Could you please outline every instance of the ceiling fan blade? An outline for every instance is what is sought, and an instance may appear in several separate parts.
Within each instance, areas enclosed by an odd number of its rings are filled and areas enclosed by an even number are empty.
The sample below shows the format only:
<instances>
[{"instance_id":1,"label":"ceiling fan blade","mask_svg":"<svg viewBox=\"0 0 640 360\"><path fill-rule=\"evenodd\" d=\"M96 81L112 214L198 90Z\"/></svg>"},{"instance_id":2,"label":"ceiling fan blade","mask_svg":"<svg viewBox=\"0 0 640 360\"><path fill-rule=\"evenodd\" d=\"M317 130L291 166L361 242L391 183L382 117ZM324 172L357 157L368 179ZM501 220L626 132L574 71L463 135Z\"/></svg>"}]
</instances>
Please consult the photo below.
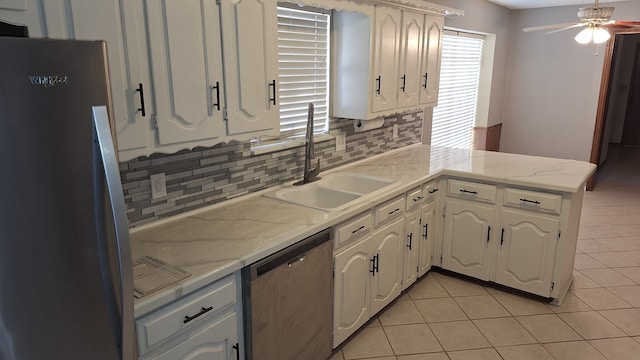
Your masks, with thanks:
<instances>
[{"instance_id":1,"label":"ceiling fan blade","mask_svg":"<svg viewBox=\"0 0 640 360\"><path fill-rule=\"evenodd\" d=\"M542 34L551 34L566 30L573 28L582 27L588 25L585 23L578 23L571 26L568 26L560 29L549 31Z\"/></svg>"},{"instance_id":2,"label":"ceiling fan blade","mask_svg":"<svg viewBox=\"0 0 640 360\"><path fill-rule=\"evenodd\" d=\"M538 26L532 27L528 27L523 29L524 32L528 32L544 30L563 29L572 27L577 26L581 26L582 23L576 23L574 22L572 23L557 24Z\"/></svg>"},{"instance_id":3,"label":"ceiling fan blade","mask_svg":"<svg viewBox=\"0 0 640 360\"><path fill-rule=\"evenodd\" d=\"M612 21L614 25L617 25L635 27L640 26L640 21L632 21L618 20L614 20L616 21Z\"/></svg>"}]
</instances>

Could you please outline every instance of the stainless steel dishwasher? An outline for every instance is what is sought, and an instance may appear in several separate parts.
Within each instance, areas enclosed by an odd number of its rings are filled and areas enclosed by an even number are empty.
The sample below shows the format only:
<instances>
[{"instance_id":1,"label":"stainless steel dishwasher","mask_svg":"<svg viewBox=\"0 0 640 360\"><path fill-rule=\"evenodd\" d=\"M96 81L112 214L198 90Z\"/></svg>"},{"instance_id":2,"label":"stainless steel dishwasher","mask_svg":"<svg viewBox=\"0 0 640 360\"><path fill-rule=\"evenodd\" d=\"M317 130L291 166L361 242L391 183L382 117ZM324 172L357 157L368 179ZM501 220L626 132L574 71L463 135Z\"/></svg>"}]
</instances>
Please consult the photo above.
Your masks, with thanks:
<instances>
[{"instance_id":1,"label":"stainless steel dishwasher","mask_svg":"<svg viewBox=\"0 0 640 360\"><path fill-rule=\"evenodd\" d=\"M248 360L325 360L332 354L333 248L329 228L317 233L243 269L243 281L246 355Z\"/></svg>"}]
</instances>

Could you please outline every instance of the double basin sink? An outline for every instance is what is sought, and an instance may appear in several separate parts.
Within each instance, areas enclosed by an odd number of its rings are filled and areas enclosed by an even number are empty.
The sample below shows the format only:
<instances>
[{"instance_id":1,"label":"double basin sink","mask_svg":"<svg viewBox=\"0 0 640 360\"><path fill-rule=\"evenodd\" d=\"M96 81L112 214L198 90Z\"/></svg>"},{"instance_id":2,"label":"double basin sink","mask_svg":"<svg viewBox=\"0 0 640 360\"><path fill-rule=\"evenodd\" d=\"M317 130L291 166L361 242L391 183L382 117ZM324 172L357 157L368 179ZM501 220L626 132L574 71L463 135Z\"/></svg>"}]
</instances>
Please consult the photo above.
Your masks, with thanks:
<instances>
[{"instance_id":1,"label":"double basin sink","mask_svg":"<svg viewBox=\"0 0 640 360\"><path fill-rule=\"evenodd\" d=\"M399 183L388 178L344 172L336 172L321 177L321 179L311 183L297 186L290 186L271 192L264 194L264 196L283 201L307 207L327 211L334 211L343 209L351 205L352 202L367 196L384 191Z\"/></svg>"}]
</instances>

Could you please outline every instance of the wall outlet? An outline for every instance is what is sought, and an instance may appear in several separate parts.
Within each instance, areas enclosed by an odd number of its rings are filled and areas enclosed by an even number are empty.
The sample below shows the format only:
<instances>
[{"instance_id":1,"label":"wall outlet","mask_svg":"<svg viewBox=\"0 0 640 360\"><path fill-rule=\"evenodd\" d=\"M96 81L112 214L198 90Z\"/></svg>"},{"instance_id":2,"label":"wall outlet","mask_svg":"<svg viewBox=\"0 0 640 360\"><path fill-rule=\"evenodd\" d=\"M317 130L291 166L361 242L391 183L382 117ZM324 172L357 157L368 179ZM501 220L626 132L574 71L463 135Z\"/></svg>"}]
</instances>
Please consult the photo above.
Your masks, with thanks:
<instances>
[{"instance_id":1,"label":"wall outlet","mask_svg":"<svg viewBox=\"0 0 640 360\"><path fill-rule=\"evenodd\" d=\"M339 134L335 136L336 142L336 151L346 151L346 134Z\"/></svg>"},{"instance_id":2,"label":"wall outlet","mask_svg":"<svg viewBox=\"0 0 640 360\"><path fill-rule=\"evenodd\" d=\"M150 176L151 193L152 199L156 199L167 196L166 187L166 182L165 173L157 173L159 174L154 174Z\"/></svg>"},{"instance_id":3,"label":"wall outlet","mask_svg":"<svg viewBox=\"0 0 640 360\"><path fill-rule=\"evenodd\" d=\"M399 136L398 132L399 130L398 124L394 124L393 127L392 133L392 137L393 139L397 139Z\"/></svg>"}]
</instances>

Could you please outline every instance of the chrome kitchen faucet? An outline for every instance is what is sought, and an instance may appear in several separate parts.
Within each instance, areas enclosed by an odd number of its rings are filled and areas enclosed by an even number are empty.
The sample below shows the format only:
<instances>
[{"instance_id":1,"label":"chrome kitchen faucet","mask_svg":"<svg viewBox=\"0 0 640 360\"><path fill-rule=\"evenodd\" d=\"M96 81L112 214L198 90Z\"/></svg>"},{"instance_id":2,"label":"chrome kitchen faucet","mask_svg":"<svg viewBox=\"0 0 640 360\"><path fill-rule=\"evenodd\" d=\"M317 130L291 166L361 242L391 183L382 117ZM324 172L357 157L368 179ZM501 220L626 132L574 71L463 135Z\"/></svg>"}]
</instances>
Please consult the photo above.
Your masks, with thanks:
<instances>
[{"instance_id":1,"label":"chrome kitchen faucet","mask_svg":"<svg viewBox=\"0 0 640 360\"><path fill-rule=\"evenodd\" d=\"M303 180L298 182L294 183L294 185L301 185L309 183L321 179L317 175L319 174L320 168L320 159L318 159L315 169L310 169L311 165L311 160L315 159L314 152L314 142L313 138L314 128L314 122L313 118L314 112L314 107L313 103L309 103L308 112L308 118L306 130L305 153L305 159Z\"/></svg>"}]
</instances>

